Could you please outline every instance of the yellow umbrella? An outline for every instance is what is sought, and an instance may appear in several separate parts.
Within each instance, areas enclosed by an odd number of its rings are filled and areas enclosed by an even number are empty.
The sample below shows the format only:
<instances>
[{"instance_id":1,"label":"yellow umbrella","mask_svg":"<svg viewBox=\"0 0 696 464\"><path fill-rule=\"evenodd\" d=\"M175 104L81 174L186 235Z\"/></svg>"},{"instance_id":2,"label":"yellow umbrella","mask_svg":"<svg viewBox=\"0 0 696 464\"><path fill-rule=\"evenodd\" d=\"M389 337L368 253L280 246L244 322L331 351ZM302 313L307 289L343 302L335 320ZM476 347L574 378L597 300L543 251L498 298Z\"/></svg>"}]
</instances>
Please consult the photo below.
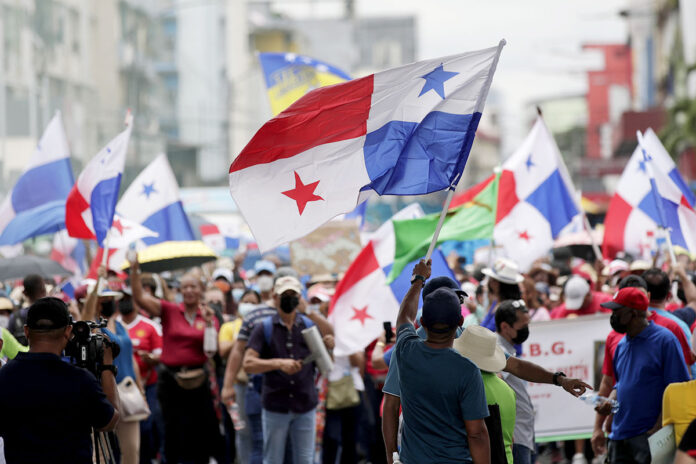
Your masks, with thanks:
<instances>
[{"instance_id":1,"label":"yellow umbrella","mask_svg":"<svg viewBox=\"0 0 696 464\"><path fill-rule=\"evenodd\" d=\"M213 250L200 241L169 241L150 246L138 252L138 259L140 263L140 267L143 271L156 273L198 266L206 262L216 260L218 257ZM130 265L126 262L120 267L124 270Z\"/></svg>"}]
</instances>

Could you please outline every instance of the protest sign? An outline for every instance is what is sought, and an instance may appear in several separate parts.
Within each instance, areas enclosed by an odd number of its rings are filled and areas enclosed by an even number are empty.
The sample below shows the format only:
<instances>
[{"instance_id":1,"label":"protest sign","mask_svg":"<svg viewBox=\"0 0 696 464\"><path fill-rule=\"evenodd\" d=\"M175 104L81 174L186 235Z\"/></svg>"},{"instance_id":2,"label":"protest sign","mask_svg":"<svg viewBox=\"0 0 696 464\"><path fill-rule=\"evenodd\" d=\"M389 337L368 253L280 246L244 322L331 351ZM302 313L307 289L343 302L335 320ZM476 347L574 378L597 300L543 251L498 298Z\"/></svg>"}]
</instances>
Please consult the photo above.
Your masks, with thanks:
<instances>
[{"instance_id":1,"label":"protest sign","mask_svg":"<svg viewBox=\"0 0 696 464\"><path fill-rule=\"evenodd\" d=\"M601 369L603 360L605 340L611 330L608 314L597 315L535 323L531 324L529 341L524 344L523 359L533 362L552 372L563 371L569 378L578 378L597 388L601 378ZM537 441L541 442L586 437L590 437L593 430L595 412L591 406L573 397L564 390L554 385L529 383L528 388L535 410L535 432Z\"/></svg>"},{"instance_id":2,"label":"protest sign","mask_svg":"<svg viewBox=\"0 0 696 464\"><path fill-rule=\"evenodd\" d=\"M301 275L334 274L345 272L362 248L358 227L355 221L331 221L307 235L290 243L290 252L292 265Z\"/></svg>"}]
</instances>

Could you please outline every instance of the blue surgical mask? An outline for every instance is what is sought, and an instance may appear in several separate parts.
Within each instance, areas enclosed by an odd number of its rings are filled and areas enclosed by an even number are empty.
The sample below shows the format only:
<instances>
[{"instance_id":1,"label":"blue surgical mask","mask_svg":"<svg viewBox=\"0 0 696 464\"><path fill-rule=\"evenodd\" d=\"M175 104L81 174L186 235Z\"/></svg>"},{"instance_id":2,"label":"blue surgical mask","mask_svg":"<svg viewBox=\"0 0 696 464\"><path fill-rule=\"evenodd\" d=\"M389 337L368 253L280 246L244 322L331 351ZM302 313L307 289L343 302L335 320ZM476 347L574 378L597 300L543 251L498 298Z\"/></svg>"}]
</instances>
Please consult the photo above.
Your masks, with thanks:
<instances>
[{"instance_id":1,"label":"blue surgical mask","mask_svg":"<svg viewBox=\"0 0 696 464\"><path fill-rule=\"evenodd\" d=\"M232 291L232 295L233 299L235 302L239 302L244 293L245 290L240 288L233 288Z\"/></svg>"}]
</instances>

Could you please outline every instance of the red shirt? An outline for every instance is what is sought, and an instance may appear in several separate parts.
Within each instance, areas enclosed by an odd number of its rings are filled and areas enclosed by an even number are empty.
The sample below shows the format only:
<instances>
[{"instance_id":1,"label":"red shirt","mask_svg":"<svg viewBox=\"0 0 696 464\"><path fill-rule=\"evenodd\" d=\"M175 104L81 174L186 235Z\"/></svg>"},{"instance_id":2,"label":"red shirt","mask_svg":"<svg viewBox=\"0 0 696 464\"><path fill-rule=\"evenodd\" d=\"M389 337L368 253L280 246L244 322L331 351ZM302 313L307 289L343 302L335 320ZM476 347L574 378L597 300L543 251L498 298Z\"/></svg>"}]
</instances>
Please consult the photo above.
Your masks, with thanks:
<instances>
[{"instance_id":1,"label":"red shirt","mask_svg":"<svg viewBox=\"0 0 696 464\"><path fill-rule=\"evenodd\" d=\"M589 315L601 312L602 313L611 313L611 310L601 307L600 304L612 300L612 296L601 292L596 292L592 291L592 297L590 303L587 307L581 308L577 310L567 310L565 303L563 303L551 311L551 319L562 319L574 314L578 316Z\"/></svg>"},{"instance_id":2,"label":"red shirt","mask_svg":"<svg viewBox=\"0 0 696 464\"><path fill-rule=\"evenodd\" d=\"M694 363L688 341L684 332L678 324L671 319L661 316L655 312L651 312L647 319L671 331L677 338L682 349L687 365L691 365ZM620 341L625 335L612 330L606 339L604 360L602 369L602 373L613 378L614 377L613 364L613 358L616 347Z\"/></svg>"},{"instance_id":3,"label":"red shirt","mask_svg":"<svg viewBox=\"0 0 696 464\"><path fill-rule=\"evenodd\" d=\"M169 302L161 299L161 314L163 342L161 361L164 365L176 367L181 366L199 366L205 363L207 359L203 349L204 332L206 324L199 307L192 324L186 319L184 305ZM214 327L218 330L218 320L213 317Z\"/></svg>"},{"instance_id":4,"label":"red shirt","mask_svg":"<svg viewBox=\"0 0 696 464\"><path fill-rule=\"evenodd\" d=\"M157 374L155 366L145 363L137 352L142 351L155 354L162 354L162 330L160 325L148 318L138 314L130 324L126 324L122 319L121 322L127 330L133 344L133 350L135 359L139 367L141 377L147 386L157 383Z\"/></svg>"}]
</instances>

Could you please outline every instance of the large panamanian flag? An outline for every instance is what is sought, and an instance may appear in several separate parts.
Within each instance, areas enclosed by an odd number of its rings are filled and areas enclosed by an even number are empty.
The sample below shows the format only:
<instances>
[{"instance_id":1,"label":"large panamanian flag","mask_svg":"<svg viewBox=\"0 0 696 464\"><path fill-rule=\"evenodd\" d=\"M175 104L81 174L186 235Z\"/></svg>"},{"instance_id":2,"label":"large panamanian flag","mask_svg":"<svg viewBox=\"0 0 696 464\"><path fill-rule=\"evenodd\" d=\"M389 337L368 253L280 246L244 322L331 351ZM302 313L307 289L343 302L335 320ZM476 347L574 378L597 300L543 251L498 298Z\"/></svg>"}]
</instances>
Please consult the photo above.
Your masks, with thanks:
<instances>
[{"instance_id":1,"label":"large panamanian flag","mask_svg":"<svg viewBox=\"0 0 696 464\"><path fill-rule=\"evenodd\" d=\"M456 183L465 166L504 41L496 47L410 64L343 83L314 90L303 97L261 128L230 166L229 177L231 194L247 222L262 252L303 236L339 214L350 212L372 191L380 195L419 195L445 189Z\"/></svg>"},{"instance_id":2,"label":"large panamanian flag","mask_svg":"<svg viewBox=\"0 0 696 464\"><path fill-rule=\"evenodd\" d=\"M679 173L674 162L652 129L648 129L643 136L642 147L646 151L647 161L639 144L624 169L606 214L603 250L604 257L613 258L620 250L648 259L657 249L657 242L661 237L660 225L667 226L670 230L671 241L675 245L696 253L696 198ZM658 208L657 200L661 203L664 219ZM655 188L651 187L651 174L654 178Z\"/></svg>"}]
</instances>

